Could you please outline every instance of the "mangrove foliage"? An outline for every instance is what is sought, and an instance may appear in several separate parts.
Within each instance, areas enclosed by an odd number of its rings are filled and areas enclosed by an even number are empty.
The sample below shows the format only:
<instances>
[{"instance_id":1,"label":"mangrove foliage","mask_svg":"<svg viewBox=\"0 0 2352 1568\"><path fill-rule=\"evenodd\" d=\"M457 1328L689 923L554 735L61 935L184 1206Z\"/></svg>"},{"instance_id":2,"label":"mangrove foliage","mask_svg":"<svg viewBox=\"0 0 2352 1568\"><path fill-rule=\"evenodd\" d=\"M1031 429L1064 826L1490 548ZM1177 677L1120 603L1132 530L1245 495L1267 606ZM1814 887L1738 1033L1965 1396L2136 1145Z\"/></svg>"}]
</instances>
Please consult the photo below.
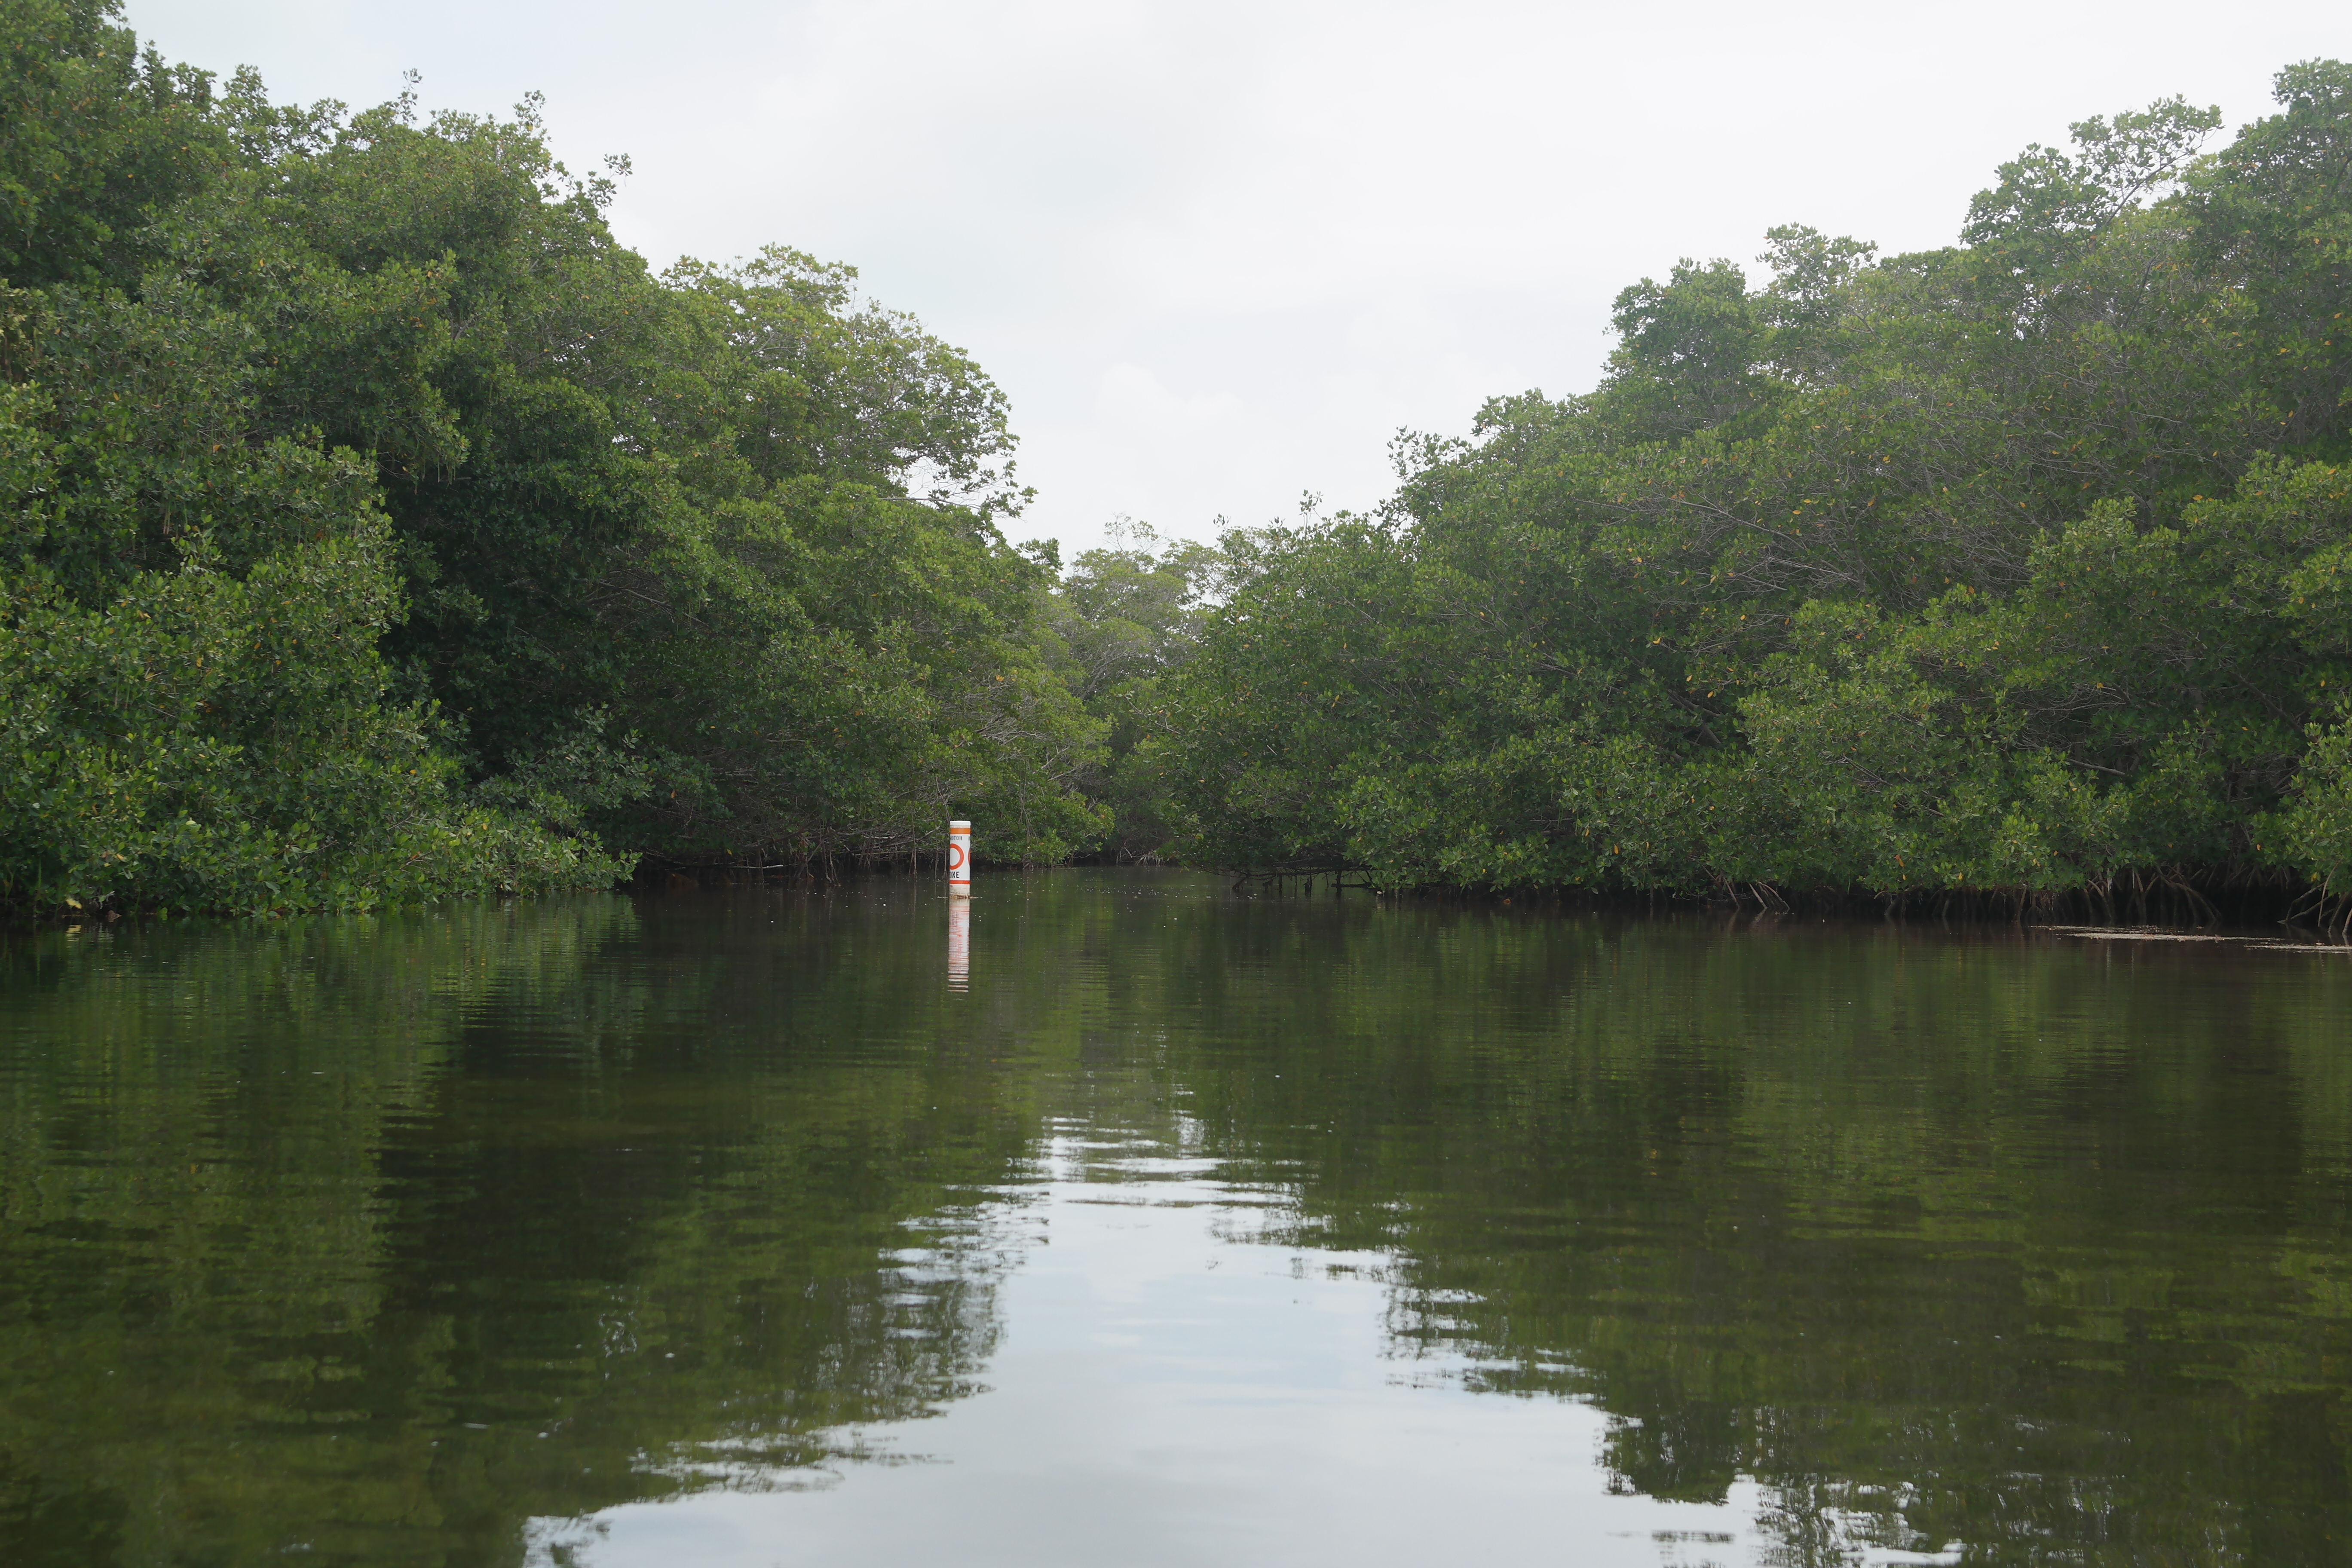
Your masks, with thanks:
<instances>
[{"instance_id":1,"label":"mangrove foliage","mask_svg":"<svg viewBox=\"0 0 2352 1568\"><path fill-rule=\"evenodd\" d=\"M1384 508L1228 536L1222 606L1167 692L1147 752L1199 859L1259 873L1348 873L1385 886L1667 892L1778 901L1800 894L2092 902L2202 911L2233 892L2333 900L2352 889L2352 475L2343 468L2352 418L2352 68L2317 60L2279 73L2275 111L2212 150L2220 116L2177 100L2074 126L2071 149L2029 147L1969 203L1958 244L1906 256L1794 225L1770 231L1760 271L1687 260L1618 296L1608 374L1591 395L1495 399L1468 439L1401 438L1399 489Z\"/></svg>"},{"instance_id":2,"label":"mangrove foliage","mask_svg":"<svg viewBox=\"0 0 2352 1568\"><path fill-rule=\"evenodd\" d=\"M1074 789L1104 730L1047 660L1049 559L1013 550L998 525L1020 508L1004 396L964 353L858 296L851 271L779 247L731 266L686 260L660 274L613 237L604 215L623 166L579 178L551 158L534 102L509 120L419 113L412 96L370 110L273 104L250 71L223 82L139 48L112 0L6 0L0 25L0 900L18 909L327 909L608 883L638 862L813 865L903 853L952 812L989 819L1000 851L1049 860L1098 837L1102 814Z\"/></svg>"},{"instance_id":3,"label":"mangrove foliage","mask_svg":"<svg viewBox=\"0 0 2352 1568\"><path fill-rule=\"evenodd\" d=\"M1465 438L1401 437L1388 503L1187 544L1129 524L1074 562L1003 533L1023 507L1006 399L968 355L859 294L853 271L788 248L659 270L614 238L605 216L626 161L580 177L551 158L535 101L508 118L272 102L250 71L223 80L140 49L111 0L5 0L0 31L0 905L22 910L348 908L610 883L640 867L831 868L917 855L949 815L982 819L1004 858L1177 858L1254 875L1339 874L1386 887L1663 893L1777 902L1809 894L2209 910L2238 894L2341 912L2352 886L2352 67L2312 60L2279 73L2276 110L2223 140L2219 114L2178 100L2075 125L2070 148L2029 147L1969 203L1955 245L1906 256L1795 225L1769 232L1760 268L1687 260L1618 296L1608 371L1590 395L1494 399Z\"/></svg>"}]
</instances>

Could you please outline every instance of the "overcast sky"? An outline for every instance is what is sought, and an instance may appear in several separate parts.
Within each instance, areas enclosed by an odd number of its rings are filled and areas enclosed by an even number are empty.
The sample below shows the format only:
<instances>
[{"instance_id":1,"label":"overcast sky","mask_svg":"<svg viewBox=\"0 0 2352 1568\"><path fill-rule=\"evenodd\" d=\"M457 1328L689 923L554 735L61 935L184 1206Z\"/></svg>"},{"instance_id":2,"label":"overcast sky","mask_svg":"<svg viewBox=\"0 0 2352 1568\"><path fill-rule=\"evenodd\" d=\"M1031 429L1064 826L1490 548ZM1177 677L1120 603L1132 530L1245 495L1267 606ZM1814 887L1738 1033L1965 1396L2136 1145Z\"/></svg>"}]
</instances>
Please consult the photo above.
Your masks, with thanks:
<instances>
[{"instance_id":1,"label":"overcast sky","mask_svg":"<svg viewBox=\"0 0 2352 1568\"><path fill-rule=\"evenodd\" d=\"M1008 531L1085 547L1121 513L1187 536L1292 513L1309 489L1331 507L1371 505L1388 489L1387 440L1398 427L1462 433L1485 397L1538 386L1554 395L1590 388L1607 352L1607 310L1619 288L1682 257L1753 258L1767 226L1798 221L1906 250L1947 242L1993 166L2032 141L2063 142L2068 122L2179 92L2238 123L2266 111L2271 74L2288 60L2352 53L2352 11L2337 4L1685 5L923 2L913 0L708 0L697 6L541 0L129 0L128 21L171 57L222 70L255 64L278 98L380 102L416 68L425 106L499 111L541 90L558 152L578 171L626 153L635 168L613 212L619 234L659 266L683 254L722 260L777 241L856 266L870 294L971 352L1009 394L1034 505Z\"/></svg>"}]
</instances>

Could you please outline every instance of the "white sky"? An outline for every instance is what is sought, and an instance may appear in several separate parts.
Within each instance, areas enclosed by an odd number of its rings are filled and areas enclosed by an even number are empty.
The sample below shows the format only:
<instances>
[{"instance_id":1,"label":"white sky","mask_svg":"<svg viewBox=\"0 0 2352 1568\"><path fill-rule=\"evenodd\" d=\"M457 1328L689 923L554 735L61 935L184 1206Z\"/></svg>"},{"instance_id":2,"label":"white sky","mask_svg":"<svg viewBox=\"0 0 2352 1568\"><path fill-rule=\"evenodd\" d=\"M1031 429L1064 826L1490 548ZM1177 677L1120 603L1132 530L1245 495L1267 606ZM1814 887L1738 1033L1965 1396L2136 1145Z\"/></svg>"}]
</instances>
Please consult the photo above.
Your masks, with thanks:
<instances>
[{"instance_id":1,"label":"white sky","mask_svg":"<svg viewBox=\"0 0 2352 1568\"><path fill-rule=\"evenodd\" d=\"M1798 221L1907 250L1947 242L1995 164L2032 141L2063 142L2068 122L2179 92L2238 123L2267 110L2270 74L2292 59L2352 54L2352 14L2339 3L1850 5L1356 4L1003 0L709 0L689 8L581 0L130 0L127 21L171 57L221 70L253 63L278 98L382 101L416 68L425 106L503 111L529 89L544 91L557 151L579 172L624 152L636 169L613 212L619 234L660 267L682 253L721 260L776 241L857 266L871 294L971 352L1009 394L1034 505L1007 531L1084 548L1119 513L1186 536L1292 513L1307 489L1333 507L1370 505L1388 490L1387 439L1398 426L1460 433L1486 396L1538 386L1555 395L1591 387L1608 348L1607 310L1618 289L1685 256L1753 258L1769 226Z\"/></svg>"}]
</instances>

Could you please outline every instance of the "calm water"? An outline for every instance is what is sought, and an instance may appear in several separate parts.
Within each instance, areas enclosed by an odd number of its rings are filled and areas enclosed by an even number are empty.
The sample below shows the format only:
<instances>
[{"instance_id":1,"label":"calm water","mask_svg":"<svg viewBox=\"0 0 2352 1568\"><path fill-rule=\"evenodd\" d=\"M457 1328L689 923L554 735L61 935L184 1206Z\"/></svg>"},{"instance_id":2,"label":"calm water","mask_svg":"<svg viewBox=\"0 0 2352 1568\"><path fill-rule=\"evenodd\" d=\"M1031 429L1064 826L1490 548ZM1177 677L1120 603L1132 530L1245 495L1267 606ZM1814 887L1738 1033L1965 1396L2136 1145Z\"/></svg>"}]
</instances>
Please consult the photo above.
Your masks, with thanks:
<instances>
[{"instance_id":1,"label":"calm water","mask_svg":"<svg viewBox=\"0 0 2352 1568\"><path fill-rule=\"evenodd\" d=\"M130 926L16 936L0 947L0 1563L31 1564L938 1564L2016 1563L2284 1564L2352 1561L2352 959L2320 952L1790 921L1774 925L1237 899L1199 877L1072 872L987 879L962 939L933 889L882 880L831 896L749 889L261 926Z\"/></svg>"}]
</instances>

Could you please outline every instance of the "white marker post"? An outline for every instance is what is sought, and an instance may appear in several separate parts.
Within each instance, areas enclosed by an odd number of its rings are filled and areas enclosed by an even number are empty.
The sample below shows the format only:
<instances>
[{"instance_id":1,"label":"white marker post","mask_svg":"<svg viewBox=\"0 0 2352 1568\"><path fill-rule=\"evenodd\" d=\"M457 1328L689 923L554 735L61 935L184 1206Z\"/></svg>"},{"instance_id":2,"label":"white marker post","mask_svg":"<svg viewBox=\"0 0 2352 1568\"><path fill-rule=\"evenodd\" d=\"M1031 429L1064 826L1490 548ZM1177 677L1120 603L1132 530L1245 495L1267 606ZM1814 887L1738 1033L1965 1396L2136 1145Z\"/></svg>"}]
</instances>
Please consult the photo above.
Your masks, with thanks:
<instances>
[{"instance_id":1,"label":"white marker post","mask_svg":"<svg viewBox=\"0 0 2352 1568\"><path fill-rule=\"evenodd\" d=\"M951 821L949 825L950 842L947 863L948 889L950 899L965 899L971 897L971 825L969 821Z\"/></svg>"}]
</instances>

